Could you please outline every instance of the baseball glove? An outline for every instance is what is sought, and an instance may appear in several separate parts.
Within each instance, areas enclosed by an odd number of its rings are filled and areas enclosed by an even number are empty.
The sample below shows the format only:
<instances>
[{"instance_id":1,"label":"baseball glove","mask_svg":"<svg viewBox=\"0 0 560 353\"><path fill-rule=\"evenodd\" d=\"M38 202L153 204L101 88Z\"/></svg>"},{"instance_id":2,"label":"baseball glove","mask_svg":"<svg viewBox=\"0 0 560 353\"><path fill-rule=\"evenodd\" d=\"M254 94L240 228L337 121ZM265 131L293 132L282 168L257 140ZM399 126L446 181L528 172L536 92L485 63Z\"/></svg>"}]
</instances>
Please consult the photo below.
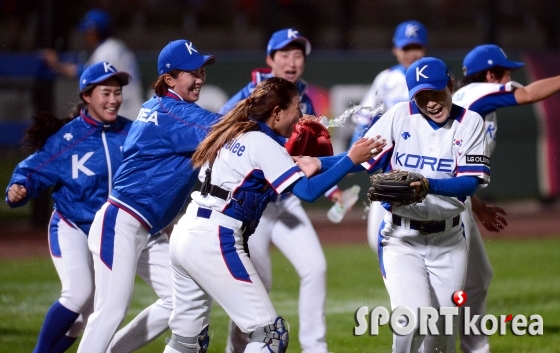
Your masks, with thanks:
<instances>
[{"instance_id":1,"label":"baseball glove","mask_svg":"<svg viewBox=\"0 0 560 353\"><path fill-rule=\"evenodd\" d=\"M314 119L300 119L295 128L289 140L286 142L285 147L288 152L291 156L300 156L302 155L314 157L331 156L333 155L333 149L328 130L320 123Z\"/></svg>"},{"instance_id":2,"label":"baseball glove","mask_svg":"<svg viewBox=\"0 0 560 353\"><path fill-rule=\"evenodd\" d=\"M429 190L429 181L420 174L397 170L392 170L391 172L372 175L370 179L372 185L368 191L368 200L375 201L394 203L401 205L408 205L422 202ZM422 185L415 187L411 187L410 184L416 181L420 181Z\"/></svg>"}]
</instances>

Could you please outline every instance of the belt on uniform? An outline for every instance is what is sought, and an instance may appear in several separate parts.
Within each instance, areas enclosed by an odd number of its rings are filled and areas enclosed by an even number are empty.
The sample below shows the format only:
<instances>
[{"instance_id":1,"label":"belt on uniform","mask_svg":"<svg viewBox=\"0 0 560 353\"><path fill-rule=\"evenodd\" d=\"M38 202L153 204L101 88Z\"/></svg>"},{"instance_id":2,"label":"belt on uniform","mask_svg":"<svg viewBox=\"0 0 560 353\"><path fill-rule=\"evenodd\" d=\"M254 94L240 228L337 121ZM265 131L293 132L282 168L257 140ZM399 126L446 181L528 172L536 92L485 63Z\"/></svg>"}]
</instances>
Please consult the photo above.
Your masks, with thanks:
<instances>
[{"instance_id":1,"label":"belt on uniform","mask_svg":"<svg viewBox=\"0 0 560 353\"><path fill-rule=\"evenodd\" d=\"M229 200L230 192L218 186L214 185L210 185L210 187L208 190L208 194L210 194L210 195L221 199L225 201Z\"/></svg>"},{"instance_id":2,"label":"belt on uniform","mask_svg":"<svg viewBox=\"0 0 560 353\"><path fill-rule=\"evenodd\" d=\"M442 232L445 230L446 224L446 220L434 221L421 221L410 219L410 229L417 230L424 235ZM401 226L402 222L402 217L394 214L392 214L392 221L394 225ZM459 225L460 218L459 214L452 219L452 227L455 227Z\"/></svg>"}]
</instances>

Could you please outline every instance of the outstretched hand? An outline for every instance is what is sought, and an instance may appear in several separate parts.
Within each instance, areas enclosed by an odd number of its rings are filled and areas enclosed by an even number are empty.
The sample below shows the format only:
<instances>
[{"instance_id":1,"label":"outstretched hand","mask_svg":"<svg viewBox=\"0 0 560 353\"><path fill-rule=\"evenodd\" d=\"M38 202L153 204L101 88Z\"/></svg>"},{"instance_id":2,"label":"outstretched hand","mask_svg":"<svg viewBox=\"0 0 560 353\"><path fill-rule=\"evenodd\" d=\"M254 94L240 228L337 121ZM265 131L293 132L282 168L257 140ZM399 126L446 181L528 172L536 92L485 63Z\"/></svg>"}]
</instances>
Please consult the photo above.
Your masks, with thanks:
<instances>
[{"instance_id":1,"label":"outstretched hand","mask_svg":"<svg viewBox=\"0 0 560 353\"><path fill-rule=\"evenodd\" d=\"M386 139L381 139L380 135L370 138L361 138L354 143L348 152L347 156L351 159L354 164L358 164L367 161L372 158L378 155L383 149L386 145Z\"/></svg>"},{"instance_id":2,"label":"outstretched hand","mask_svg":"<svg viewBox=\"0 0 560 353\"><path fill-rule=\"evenodd\" d=\"M22 200L26 197L27 193L27 191L25 187L21 185L17 184L12 184L8 190L8 200L12 203L16 203Z\"/></svg>"},{"instance_id":3,"label":"outstretched hand","mask_svg":"<svg viewBox=\"0 0 560 353\"><path fill-rule=\"evenodd\" d=\"M486 204L481 200L473 195L472 200L472 208L477 217L487 230L491 232L498 232L504 229L508 225L507 221L505 217L507 215L506 211L501 208L497 206L490 206Z\"/></svg>"},{"instance_id":4,"label":"outstretched hand","mask_svg":"<svg viewBox=\"0 0 560 353\"><path fill-rule=\"evenodd\" d=\"M321 161L317 157L303 156L292 156L292 158L298 167L303 171L305 175L309 178L317 173L321 169L322 165Z\"/></svg>"}]
</instances>

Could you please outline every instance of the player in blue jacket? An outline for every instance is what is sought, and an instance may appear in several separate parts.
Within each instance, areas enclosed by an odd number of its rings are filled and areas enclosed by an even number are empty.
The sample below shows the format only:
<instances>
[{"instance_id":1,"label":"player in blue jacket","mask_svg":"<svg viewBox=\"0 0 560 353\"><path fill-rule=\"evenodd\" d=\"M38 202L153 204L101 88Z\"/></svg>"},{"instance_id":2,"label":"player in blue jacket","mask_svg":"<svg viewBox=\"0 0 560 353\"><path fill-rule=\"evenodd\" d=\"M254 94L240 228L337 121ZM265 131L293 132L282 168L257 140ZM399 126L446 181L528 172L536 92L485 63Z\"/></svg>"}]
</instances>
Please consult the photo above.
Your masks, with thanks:
<instances>
[{"instance_id":1,"label":"player in blue jacket","mask_svg":"<svg viewBox=\"0 0 560 353\"><path fill-rule=\"evenodd\" d=\"M102 206L111 190L113 175L123 160L121 150L131 124L130 120L117 115L122 101L122 87L130 83L130 74L118 70L108 62L99 62L85 70L80 79L80 103L75 106L68 118L61 120L48 114L38 114L33 124L26 132L25 143L36 152L17 165L6 191L6 201L12 207L22 206L48 188L53 187L54 210L49 225L49 245L51 257L62 283L61 297L52 305L46 316L34 352L39 353L63 352L72 345L84 327L87 316L91 313L94 287L91 257L87 242L87 236L96 211Z\"/></svg>"},{"instance_id":2,"label":"player in blue jacket","mask_svg":"<svg viewBox=\"0 0 560 353\"><path fill-rule=\"evenodd\" d=\"M306 58L311 52L311 43L296 30L292 28L288 28L275 32L270 39L267 48L267 53L266 62L269 68L258 68L252 71L252 80L243 88L229 99L220 109L219 113L224 114L232 110L238 102L250 96L258 84L265 79L272 77L279 77L284 78L295 83L301 98L300 107L304 114L315 115L314 107L309 97L306 92L307 88L307 84L300 79L304 71Z\"/></svg>"},{"instance_id":3,"label":"player in blue jacket","mask_svg":"<svg viewBox=\"0 0 560 353\"><path fill-rule=\"evenodd\" d=\"M170 254L173 270L174 309L169 324L173 334L164 351L170 353L206 352L209 343L208 322L213 299L220 305L243 332L249 333L250 341L243 352L284 353L288 345L288 333L283 319L277 315L260 278L244 247L244 233L251 233L257 225L267 205L283 193L292 192L299 198L311 202L339 180L356 164L375 156L383 146L379 138L359 141L329 170L319 175L306 178L317 170L308 170L303 164L296 165L283 146L286 139L291 136L295 125L302 115L299 105L299 92L291 81L274 77L259 83L249 98L242 101L215 126L193 155L194 166L202 166L199 177L203 184L201 191L193 193L193 200L173 231ZM298 238L289 238L297 245Z\"/></svg>"},{"instance_id":4,"label":"player in blue jacket","mask_svg":"<svg viewBox=\"0 0 560 353\"><path fill-rule=\"evenodd\" d=\"M131 352L157 337L168 328L168 320L172 310L171 268L169 262L169 239L163 229L170 224L182 209L196 180L196 172L191 163L192 154L206 135L209 127L219 119L220 115L204 110L195 103L199 98L201 88L206 78L205 66L215 61L214 57L199 54L193 43L187 40L175 40L165 46L158 57L158 78L153 85L156 95L144 103L137 118L133 123L123 149L124 160L114 177L112 190L107 201L96 214L89 235L89 247L92 253L95 271L95 309L89 320L79 347L78 352ZM127 346L118 344L120 336L130 333L121 328L110 346L111 339L125 317L132 294L135 274L139 274L154 290L160 298L141 313L127 326L132 330L139 327L137 341Z\"/></svg>"},{"instance_id":5,"label":"player in blue jacket","mask_svg":"<svg viewBox=\"0 0 560 353\"><path fill-rule=\"evenodd\" d=\"M560 76L551 77L533 82L524 87L518 83L511 80L511 72L523 66L522 62L509 61L501 48L492 44L477 46L466 55L463 62L463 72L465 76L459 83L460 88L453 96L453 103L477 112L484 118L486 138L490 156L496 147L497 119L497 109L505 107L536 103L560 91ZM498 232L507 225L505 211L499 207L487 205L479 198L474 195L466 200L466 211L462 213L466 236L469 242L468 264L464 291L468 294L465 306L469 307L471 318L475 315L482 317L486 314L486 299L493 273L492 267L486 253L481 235L473 216L474 213L487 230L493 232ZM466 353L483 353L490 352L488 337L484 335L467 335L461 334L461 350ZM465 332L461 327L460 333ZM460 319L460 324L465 321ZM479 320L476 325L481 325Z\"/></svg>"}]
</instances>

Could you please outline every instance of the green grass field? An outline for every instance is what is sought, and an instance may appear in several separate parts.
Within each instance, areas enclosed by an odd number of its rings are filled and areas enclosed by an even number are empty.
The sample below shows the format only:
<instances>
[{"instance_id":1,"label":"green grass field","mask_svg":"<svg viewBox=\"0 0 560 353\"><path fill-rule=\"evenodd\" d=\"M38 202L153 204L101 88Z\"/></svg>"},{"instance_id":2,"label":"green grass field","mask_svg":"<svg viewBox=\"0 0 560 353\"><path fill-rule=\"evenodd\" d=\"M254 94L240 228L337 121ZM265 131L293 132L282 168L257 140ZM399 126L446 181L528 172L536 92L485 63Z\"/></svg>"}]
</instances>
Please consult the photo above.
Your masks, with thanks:
<instances>
[{"instance_id":1,"label":"green grass field","mask_svg":"<svg viewBox=\"0 0 560 353\"><path fill-rule=\"evenodd\" d=\"M509 329L505 336L492 336L490 340L493 353L508 352L560 352L560 262L557 254L560 247L560 239L511 240L492 240L485 243L495 271L488 302L488 313L495 315L506 314L542 315L544 322L544 336L515 336ZM355 323L354 313L360 306L389 306L389 300L379 272L374 254L365 246L331 246L324 247L329 267L328 278L327 317L329 350L336 353L390 352L392 338L389 329L383 328L378 336L365 335L358 338L353 335ZM60 283L49 258L20 261L0 260L0 352L28 352L32 350L46 310L59 295ZM298 340L297 294L298 290L298 279L292 267L278 251L273 251L274 285L271 295L277 311L289 321L291 328L290 352L301 351ZM208 352L214 353L223 352L225 346L227 317L222 308L214 307L211 320L214 335ZM155 296L144 283L138 281L128 319L155 300ZM164 337L161 337L139 352L162 352L164 347ZM76 352L77 344L69 351Z\"/></svg>"}]
</instances>

